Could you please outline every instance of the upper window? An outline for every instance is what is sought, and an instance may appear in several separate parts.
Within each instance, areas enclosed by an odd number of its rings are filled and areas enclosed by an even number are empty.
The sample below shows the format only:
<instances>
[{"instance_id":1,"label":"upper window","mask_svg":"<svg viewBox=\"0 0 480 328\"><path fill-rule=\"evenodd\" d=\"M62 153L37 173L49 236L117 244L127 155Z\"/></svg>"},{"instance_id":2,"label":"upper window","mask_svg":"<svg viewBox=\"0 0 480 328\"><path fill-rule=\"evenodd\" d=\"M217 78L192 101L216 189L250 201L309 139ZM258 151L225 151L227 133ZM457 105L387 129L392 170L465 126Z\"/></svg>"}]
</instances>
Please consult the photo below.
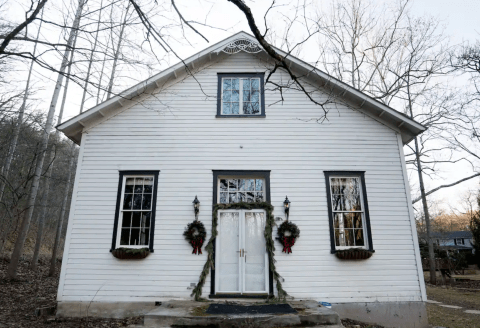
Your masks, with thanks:
<instances>
[{"instance_id":1,"label":"upper window","mask_svg":"<svg viewBox=\"0 0 480 328\"><path fill-rule=\"evenodd\" d=\"M457 238L456 241L456 245L464 245L465 243L464 244L464 239L462 238Z\"/></svg>"},{"instance_id":2,"label":"upper window","mask_svg":"<svg viewBox=\"0 0 480 328\"><path fill-rule=\"evenodd\" d=\"M231 178L229 179L220 179L219 184L219 203L225 203L223 204L244 202L248 203L257 202L265 202L265 183L264 179L246 178L237 179Z\"/></svg>"},{"instance_id":3,"label":"upper window","mask_svg":"<svg viewBox=\"0 0 480 328\"><path fill-rule=\"evenodd\" d=\"M260 74L218 74L218 94L217 117L265 117L264 98L264 90L263 85L264 73Z\"/></svg>"},{"instance_id":4,"label":"upper window","mask_svg":"<svg viewBox=\"0 0 480 328\"><path fill-rule=\"evenodd\" d=\"M127 172L120 172L119 191L117 198L117 206L115 222L114 235L112 245L112 249L123 247L139 248L148 247L153 252L153 234L155 213L156 197L156 188L158 180L158 171L150 172L131 171Z\"/></svg>"},{"instance_id":5,"label":"upper window","mask_svg":"<svg viewBox=\"0 0 480 328\"><path fill-rule=\"evenodd\" d=\"M372 246L369 219L363 172L325 172L325 176L327 181L327 193L331 232L332 241L331 242L333 252L337 249L360 247L373 250Z\"/></svg>"}]
</instances>

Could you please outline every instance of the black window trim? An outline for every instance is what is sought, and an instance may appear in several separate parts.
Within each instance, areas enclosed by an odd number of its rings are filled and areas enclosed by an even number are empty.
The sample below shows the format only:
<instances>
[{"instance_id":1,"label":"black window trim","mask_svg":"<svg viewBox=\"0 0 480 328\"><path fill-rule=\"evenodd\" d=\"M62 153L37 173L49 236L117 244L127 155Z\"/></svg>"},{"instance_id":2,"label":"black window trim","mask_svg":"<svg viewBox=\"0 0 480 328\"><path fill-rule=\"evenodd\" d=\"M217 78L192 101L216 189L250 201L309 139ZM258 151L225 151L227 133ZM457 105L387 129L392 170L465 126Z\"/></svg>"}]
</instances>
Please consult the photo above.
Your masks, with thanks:
<instances>
[{"instance_id":1,"label":"black window trim","mask_svg":"<svg viewBox=\"0 0 480 328\"><path fill-rule=\"evenodd\" d=\"M270 187L270 170L212 170L213 174L213 186L212 205L212 209L217 204L218 186L218 179L223 176L227 177L232 176L245 176L259 178L263 178L265 181L265 201L271 204ZM213 258L214 264L212 269L211 267L211 285L209 298L219 298L215 293L215 247L216 244L214 239L213 244ZM274 297L273 282L273 272L269 269L269 297ZM228 294L222 294L221 297L246 298L252 298L252 295ZM270 256L269 259L270 262Z\"/></svg>"},{"instance_id":2,"label":"black window trim","mask_svg":"<svg viewBox=\"0 0 480 328\"><path fill-rule=\"evenodd\" d=\"M216 117L219 118L266 118L265 110L264 87L264 77L265 73L217 73L218 78L217 89L217 112ZM225 115L221 113L221 102L222 78L226 77L238 77L242 78L249 77L255 77L260 78L260 82L261 92L260 99L261 111L259 115L252 114L232 115Z\"/></svg>"},{"instance_id":3,"label":"black window trim","mask_svg":"<svg viewBox=\"0 0 480 328\"><path fill-rule=\"evenodd\" d=\"M115 213L113 234L112 239L112 243L111 247L110 252L116 248L116 244L118 229L118 225L120 209L121 204L120 203L123 185L124 176L133 175L154 175L154 188L152 196L152 210L150 230L149 247L150 252L154 253L154 241L155 219L156 209L157 195L159 170L152 171L132 170L119 170L119 181L118 185L116 206Z\"/></svg>"},{"instance_id":4,"label":"black window trim","mask_svg":"<svg viewBox=\"0 0 480 328\"><path fill-rule=\"evenodd\" d=\"M331 248L331 254L336 253L335 241L333 223L333 215L331 199L330 177L340 176L347 177L359 177L361 181L362 192L365 220L366 229L368 245L368 250L374 252L372 240L368 202L366 189L365 176L365 171L324 171L326 188L327 194L327 202L329 221Z\"/></svg>"}]
</instances>

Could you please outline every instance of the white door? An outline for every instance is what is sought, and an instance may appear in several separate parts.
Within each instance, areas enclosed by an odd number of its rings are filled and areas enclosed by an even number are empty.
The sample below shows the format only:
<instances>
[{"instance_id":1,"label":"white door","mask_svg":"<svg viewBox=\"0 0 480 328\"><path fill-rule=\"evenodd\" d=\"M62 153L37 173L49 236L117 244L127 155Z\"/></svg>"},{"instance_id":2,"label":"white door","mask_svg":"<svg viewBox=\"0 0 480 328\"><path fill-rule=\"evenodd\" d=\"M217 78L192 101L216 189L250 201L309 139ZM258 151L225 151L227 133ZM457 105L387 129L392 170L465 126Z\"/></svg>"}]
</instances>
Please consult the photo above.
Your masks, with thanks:
<instances>
[{"instance_id":1,"label":"white door","mask_svg":"<svg viewBox=\"0 0 480 328\"><path fill-rule=\"evenodd\" d=\"M264 235L265 225L265 211L261 210L219 210L218 234L216 240L216 252L215 267L216 271L215 280L215 289L217 294L221 293L262 294L267 293L268 281L268 260Z\"/></svg>"}]
</instances>

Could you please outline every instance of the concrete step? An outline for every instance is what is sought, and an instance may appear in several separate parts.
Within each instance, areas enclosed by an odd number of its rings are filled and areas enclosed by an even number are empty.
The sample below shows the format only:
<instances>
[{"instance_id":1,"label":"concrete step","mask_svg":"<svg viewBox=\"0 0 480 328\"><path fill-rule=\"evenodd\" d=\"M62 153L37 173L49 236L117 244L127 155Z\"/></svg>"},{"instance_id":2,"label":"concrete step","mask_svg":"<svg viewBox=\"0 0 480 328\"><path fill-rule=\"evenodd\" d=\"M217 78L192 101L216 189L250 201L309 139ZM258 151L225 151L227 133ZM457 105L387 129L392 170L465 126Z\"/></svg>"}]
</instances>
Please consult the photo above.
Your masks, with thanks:
<instances>
[{"instance_id":1,"label":"concrete step","mask_svg":"<svg viewBox=\"0 0 480 328\"><path fill-rule=\"evenodd\" d=\"M248 315L244 314L240 315L209 315L200 310L206 308L210 304L200 303L191 303L167 302L161 306L147 313L144 317L144 328L177 327L188 327L233 328L242 327L249 328L298 327L319 327L338 328L343 327L337 313L330 309L323 307L314 307L310 306L302 307L292 303L292 307L301 310L295 314L283 314L279 315L267 314Z\"/></svg>"}]
</instances>

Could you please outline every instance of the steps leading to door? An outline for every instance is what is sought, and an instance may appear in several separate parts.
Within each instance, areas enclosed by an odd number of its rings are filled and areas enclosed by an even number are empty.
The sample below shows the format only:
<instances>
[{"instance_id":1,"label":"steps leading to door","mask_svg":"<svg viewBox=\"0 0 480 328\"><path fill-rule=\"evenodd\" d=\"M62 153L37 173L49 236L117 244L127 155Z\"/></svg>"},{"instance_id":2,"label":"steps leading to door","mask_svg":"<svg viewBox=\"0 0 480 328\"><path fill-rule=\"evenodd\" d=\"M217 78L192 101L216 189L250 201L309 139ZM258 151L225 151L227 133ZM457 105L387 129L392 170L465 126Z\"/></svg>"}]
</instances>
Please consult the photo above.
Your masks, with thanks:
<instances>
[{"instance_id":1,"label":"steps leading to door","mask_svg":"<svg viewBox=\"0 0 480 328\"><path fill-rule=\"evenodd\" d=\"M312 302L306 306L300 302L292 302L291 306L297 310L298 314L285 314L275 315L269 314L247 315L208 315L203 311L212 303L200 302L188 302L174 301L163 303L161 306L151 311L144 316L144 328L173 327L207 327L212 328L216 327L220 328L227 327L263 327L267 328L274 327L321 327L338 328L343 327L337 313L330 309L318 306L315 301L316 306L312 306Z\"/></svg>"}]
</instances>

